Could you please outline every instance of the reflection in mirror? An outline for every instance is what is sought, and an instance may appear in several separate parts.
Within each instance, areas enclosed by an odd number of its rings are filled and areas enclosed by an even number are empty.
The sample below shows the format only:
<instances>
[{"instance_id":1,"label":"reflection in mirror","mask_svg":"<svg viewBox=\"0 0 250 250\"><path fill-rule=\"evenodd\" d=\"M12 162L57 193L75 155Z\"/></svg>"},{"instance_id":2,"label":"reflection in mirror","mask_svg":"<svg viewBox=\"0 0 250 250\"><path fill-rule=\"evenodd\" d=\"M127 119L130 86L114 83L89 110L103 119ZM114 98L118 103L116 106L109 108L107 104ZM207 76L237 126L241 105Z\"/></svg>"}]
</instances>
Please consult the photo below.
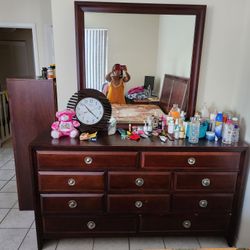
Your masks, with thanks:
<instances>
[{"instance_id":1,"label":"reflection in mirror","mask_svg":"<svg viewBox=\"0 0 250 250\"><path fill-rule=\"evenodd\" d=\"M153 94L160 97L165 74L174 75L189 78L190 74L194 35L195 19L195 15L160 15L138 14L104 13L99 13L87 12L84 17L85 29L85 57L86 87L101 90L107 73L111 71L112 67L116 62L127 66L131 79L125 86L125 92L132 88L144 85L145 76L155 76Z\"/></svg>"},{"instance_id":2,"label":"reflection in mirror","mask_svg":"<svg viewBox=\"0 0 250 250\"><path fill-rule=\"evenodd\" d=\"M194 114L196 102L199 74L202 45L206 9L205 5L150 4L140 3L83 2L82 2L82 1L75 2L76 24L77 71L78 75L78 88L79 90L89 87L101 90L105 79L105 74L111 71L112 66L117 63L127 66L128 72L131 76L131 80L125 83L125 92L139 86L154 86L153 93L161 99L156 103L161 110L166 113L167 102L166 98L176 96L166 91L168 97L162 92L170 81L164 79L165 76L172 76L176 79L185 79L188 88L182 92L186 95L180 100L185 100L187 117L189 117ZM93 42L91 41L94 36L97 41L97 50L92 46ZM152 93L151 89L147 90L146 94ZM97 63L97 55L101 55L99 60ZM172 86L175 86L180 81L176 81ZM133 109L140 108L137 104ZM150 79L150 83L145 81L145 79ZM149 105L146 109L150 110ZM143 101L139 100L138 104Z\"/></svg>"}]
</instances>

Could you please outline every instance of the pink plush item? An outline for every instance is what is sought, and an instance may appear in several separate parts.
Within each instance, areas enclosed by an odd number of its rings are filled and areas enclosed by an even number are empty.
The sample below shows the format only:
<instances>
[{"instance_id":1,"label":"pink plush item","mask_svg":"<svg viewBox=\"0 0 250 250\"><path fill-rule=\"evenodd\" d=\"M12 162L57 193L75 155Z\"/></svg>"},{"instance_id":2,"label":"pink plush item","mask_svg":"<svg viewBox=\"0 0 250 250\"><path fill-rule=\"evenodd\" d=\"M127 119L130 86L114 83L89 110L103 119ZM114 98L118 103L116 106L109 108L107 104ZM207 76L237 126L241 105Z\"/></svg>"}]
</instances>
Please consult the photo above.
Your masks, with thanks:
<instances>
[{"instance_id":1,"label":"pink plush item","mask_svg":"<svg viewBox=\"0 0 250 250\"><path fill-rule=\"evenodd\" d=\"M81 125L80 124L78 121L73 120L73 118L75 115L75 111L68 109L61 111L56 113L56 118L57 116L58 121L54 122L53 123L51 126L52 129L51 134L52 138L57 139L63 136L68 136L72 138L74 138L78 136L79 134L78 130L75 128Z\"/></svg>"}]
</instances>

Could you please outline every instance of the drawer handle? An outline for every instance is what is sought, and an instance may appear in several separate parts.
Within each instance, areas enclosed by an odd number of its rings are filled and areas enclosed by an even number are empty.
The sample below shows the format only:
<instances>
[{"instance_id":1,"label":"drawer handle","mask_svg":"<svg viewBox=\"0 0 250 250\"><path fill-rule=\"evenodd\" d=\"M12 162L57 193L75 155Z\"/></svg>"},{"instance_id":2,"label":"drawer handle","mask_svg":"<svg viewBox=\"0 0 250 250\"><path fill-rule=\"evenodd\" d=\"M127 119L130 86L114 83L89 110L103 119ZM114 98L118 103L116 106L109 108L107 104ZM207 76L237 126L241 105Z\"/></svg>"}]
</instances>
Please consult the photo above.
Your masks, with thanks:
<instances>
[{"instance_id":1,"label":"drawer handle","mask_svg":"<svg viewBox=\"0 0 250 250\"><path fill-rule=\"evenodd\" d=\"M189 159L188 157L188 164L190 165L194 165L196 163L196 159L194 157L190 157Z\"/></svg>"},{"instance_id":2,"label":"drawer handle","mask_svg":"<svg viewBox=\"0 0 250 250\"><path fill-rule=\"evenodd\" d=\"M206 187L211 185L209 184L211 183L209 178L205 178L203 179L202 180L202 186Z\"/></svg>"},{"instance_id":3,"label":"drawer handle","mask_svg":"<svg viewBox=\"0 0 250 250\"><path fill-rule=\"evenodd\" d=\"M140 187L143 186L144 182L143 178L137 178L135 181L136 186Z\"/></svg>"},{"instance_id":4,"label":"drawer handle","mask_svg":"<svg viewBox=\"0 0 250 250\"><path fill-rule=\"evenodd\" d=\"M84 162L89 165L92 164L93 160L92 157L87 156L84 158Z\"/></svg>"},{"instance_id":5,"label":"drawer handle","mask_svg":"<svg viewBox=\"0 0 250 250\"><path fill-rule=\"evenodd\" d=\"M183 226L183 227L187 229L190 228L191 228L191 221L189 220L185 220L185 222L184 220L182 224Z\"/></svg>"},{"instance_id":6,"label":"drawer handle","mask_svg":"<svg viewBox=\"0 0 250 250\"><path fill-rule=\"evenodd\" d=\"M141 208L143 205L142 201L136 201L135 204L136 209L137 208Z\"/></svg>"},{"instance_id":7,"label":"drawer handle","mask_svg":"<svg viewBox=\"0 0 250 250\"><path fill-rule=\"evenodd\" d=\"M68 204L69 208L76 208L77 206L77 202L75 200L72 200L68 201Z\"/></svg>"},{"instance_id":8,"label":"drawer handle","mask_svg":"<svg viewBox=\"0 0 250 250\"><path fill-rule=\"evenodd\" d=\"M96 226L95 222L93 221L88 221L87 224L88 229L93 230Z\"/></svg>"},{"instance_id":9,"label":"drawer handle","mask_svg":"<svg viewBox=\"0 0 250 250\"><path fill-rule=\"evenodd\" d=\"M68 185L70 186L74 186L76 183L75 179L71 178L69 179L68 180Z\"/></svg>"},{"instance_id":10,"label":"drawer handle","mask_svg":"<svg viewBox=\"0 0 250 250\"><path fill-rule=\"evenodd\" d=\"M208 205L208 201L206 200L200 200L199 202L199 206L203 208L206 208Z\"/></svg>"}]
</instances>

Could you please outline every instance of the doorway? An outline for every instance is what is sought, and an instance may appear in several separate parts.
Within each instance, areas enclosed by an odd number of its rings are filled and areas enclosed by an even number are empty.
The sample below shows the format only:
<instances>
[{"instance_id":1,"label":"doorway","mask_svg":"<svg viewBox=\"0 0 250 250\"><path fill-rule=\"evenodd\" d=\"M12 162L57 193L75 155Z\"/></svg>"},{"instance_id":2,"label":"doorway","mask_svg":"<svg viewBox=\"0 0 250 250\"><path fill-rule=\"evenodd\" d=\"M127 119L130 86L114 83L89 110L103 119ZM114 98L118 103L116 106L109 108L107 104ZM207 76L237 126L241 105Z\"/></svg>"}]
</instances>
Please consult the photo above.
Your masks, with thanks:
<instances>
[{"instance_id":1,"label":"doorway","mask_svg":"<svg viewBox=\"0 0 250 250\"><path fill-rule=\"evenodd\" d=\"M6 91L6 78L14 77L17 78L31 78L35 77L35 67L32 29L24 28L0 28L0 87L0 91Z\"/></svg>"}]
</instances>

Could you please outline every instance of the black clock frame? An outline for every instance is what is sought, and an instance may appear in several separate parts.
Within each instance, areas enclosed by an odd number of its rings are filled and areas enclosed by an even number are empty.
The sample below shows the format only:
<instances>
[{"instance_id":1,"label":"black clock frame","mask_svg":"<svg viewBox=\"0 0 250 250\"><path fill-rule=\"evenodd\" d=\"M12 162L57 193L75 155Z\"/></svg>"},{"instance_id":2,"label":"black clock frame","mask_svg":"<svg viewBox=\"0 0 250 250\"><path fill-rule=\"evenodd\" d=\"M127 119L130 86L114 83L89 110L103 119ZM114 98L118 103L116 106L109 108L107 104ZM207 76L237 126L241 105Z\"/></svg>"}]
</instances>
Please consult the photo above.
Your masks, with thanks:
<instances>
[{"instance_id":1,"label":"black clock frame","mask_svg":"<svg viewBox=\"0 0 250 250\"><path fill-rule=\"evenodd\" d=\"M78 128L80 132L90 132L90 133L98 131L107 131L108 129L108 123L111 117L112 112L112 108L110 103L106 96L101 92L97 90L93 89L83 89L73 94L69 101L68 100L67 108L70 109L76 110L77 105L81 100L85 98L90 97L94 98L100 101L103 106L104 110L104 113L100 121L95 124L89 125L83 123L79 120L78 120L76 116L75 120L76 120L81 124Z\"/></svg>"}]
</instances>

